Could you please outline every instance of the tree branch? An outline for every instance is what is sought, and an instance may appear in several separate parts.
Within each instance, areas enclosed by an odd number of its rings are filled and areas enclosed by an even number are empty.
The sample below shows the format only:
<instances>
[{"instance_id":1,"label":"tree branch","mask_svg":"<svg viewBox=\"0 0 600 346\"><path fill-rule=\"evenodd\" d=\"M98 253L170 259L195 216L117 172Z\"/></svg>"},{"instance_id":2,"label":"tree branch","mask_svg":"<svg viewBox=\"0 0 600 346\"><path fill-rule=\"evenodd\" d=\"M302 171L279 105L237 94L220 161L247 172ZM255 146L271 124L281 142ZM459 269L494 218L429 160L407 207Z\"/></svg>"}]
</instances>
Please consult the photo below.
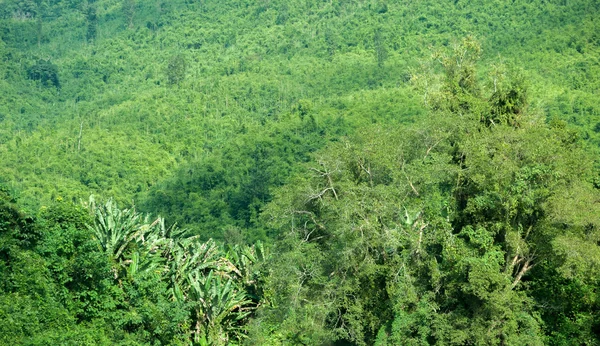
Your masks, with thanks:
<instances>
[{"instance_id":1,"label":"tree branch","mask_svg":"<svg viewBox=\"0 0 600 346\"><path fill-rule=\"evenodd\" d=\"M522 278L529 270L535 266L535 264L531 264L531 259L528 259L521 268L514 280L511 286L511 289L513 289L520 283Z\"/></svg>"}]
</instances>

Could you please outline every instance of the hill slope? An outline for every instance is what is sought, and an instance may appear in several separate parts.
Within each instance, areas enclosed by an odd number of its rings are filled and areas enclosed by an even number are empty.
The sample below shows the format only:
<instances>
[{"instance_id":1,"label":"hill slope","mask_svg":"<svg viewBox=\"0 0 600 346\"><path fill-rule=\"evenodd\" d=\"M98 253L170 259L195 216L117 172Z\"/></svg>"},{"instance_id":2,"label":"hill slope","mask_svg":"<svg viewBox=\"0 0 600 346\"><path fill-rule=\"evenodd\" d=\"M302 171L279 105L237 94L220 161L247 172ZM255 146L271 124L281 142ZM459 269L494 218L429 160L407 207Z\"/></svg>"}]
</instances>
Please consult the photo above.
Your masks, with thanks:
<instances>
[{"instance_id":1,"label":"hill slope","mask_svg":"<svg viewBox=\"0 0 600 346\"><path fill-rule=\"evenodd\" d=\"M325 143L373 121L395 124L422 114L420 97L408 80L427 69L432 52L472 34L483 46L482 78L500 63L524 69L537 110L551 117L560 117L578 126L584 137L597 144L600 120L596 100L600 78L596 13L600 5L593 1L422 1L418 2L400 1L262 1L251 3L240 1L95 1L84 2L56 1L27 2L5 1L2 5L2 89L0 151L3 163L0 177L25 204L36 206L58 196L76 201L92 193L129 203L133 198L149 211L167 213L184 225L198 228L204 222L232 223L246 228L252 212L270 198L269 188L284 183L296 165ZM294 154L271 150L264 159L279 163L261 179L247 167L257 165L250 152L258 145L279 146L278 138L295 138ZM219 190L193 168L215 160L223 165L226 187ZM267 181L261 192L239 192L255 178ZM226 215L212 215L205 204L228 205ZM178 216L200 208L207 217ZM204 199L188 207L184 201Z\"/></svg>"}]
</instances>

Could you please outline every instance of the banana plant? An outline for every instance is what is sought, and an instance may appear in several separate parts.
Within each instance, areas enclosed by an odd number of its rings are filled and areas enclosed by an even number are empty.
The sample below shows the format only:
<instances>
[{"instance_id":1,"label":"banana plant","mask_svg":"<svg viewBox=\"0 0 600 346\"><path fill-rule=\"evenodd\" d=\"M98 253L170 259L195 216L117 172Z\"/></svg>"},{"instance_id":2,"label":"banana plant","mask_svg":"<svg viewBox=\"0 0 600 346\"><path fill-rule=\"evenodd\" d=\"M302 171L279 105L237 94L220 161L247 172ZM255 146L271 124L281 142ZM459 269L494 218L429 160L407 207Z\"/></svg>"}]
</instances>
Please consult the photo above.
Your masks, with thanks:
<instances>
[{"instance_id":1,"label":"banana plant","mask_svg":"<svg viewBox=\"0 0 600 346\"><path fill-rule=\"evenodd\" d=\"M119 209L113 199L109 199L102 205L98 205L91 195L88 206L94 217L94 221L92 225L86 225L93 233L100 247L111 259L116 264L115 273L115 278L118 278L118 266L125 267L133 261L136 261L136 268L139 264L139 253L134 259L132 254L145 245L148 235L153 247L158 248L158 244L165 241L155 234L160 234L160 226L164 226L164 222L161 217L151 223L148 216L144 216L133 209Z\"/></svg>"},{"instance_id":2,"label":"banana plant","mask_svg":"<svg viewBox=\"0 0 600 346\"><path fill-rule=\"evenodd\" d=\"M172 299L188 304L192 307L193 325L191 332L194 342L201 344L222 345L227 344L232 338L239 339L243 337L243 332L239 327L240 321L247 317L256 306L247 292L246 278L250 278L250 268L257 258L256 250L252 248L235 248L226 253L212 240L202 243L198 241L197 237L190 237L176 240L169 259L170 291Z\"/></svg>"},{"instance_id":3,"label":"banana plant","mask_svg":"<svg viewBox=\"0 0 600 346\"><path fill-rule=\"evenodd\" d=\"M227 345L231 339L241 339L244 335L239 327L239 322L248 316L251 311L250 301L243 290L230 278L225 278L211 271L206 276L197 272L189 274L188 281L190 286L189 295L194 311L195 326L193 332L193 340L198 343L202 340L207 340L210 345Z\"/></svg>"},{"instance_id":4,"label":"banana plant","mask_svg":"<svg viewBox=\"0 0 600 346\"><path fill-rule=\"evenodd\" d=\"M127 257L127 259L121 263L127 266L127 274L130 279L134 279L143 274L153 272L158 275L167 271L165 255L169 253L169 247L173 240L165 236L173 227L166 229L163 218L158 218L153 224L148 227L146 231L141 233L137 239L135 239L138 245Z\"/></svg>"},{"instance_id":5,"label":"banana plant","mask_svg":"<svg viewBox=\"0 0 600 346\"><path fill-rule=\"evenodd\" d=\"M175 240L168 256L167 262L169 265L169 271L171 295L174 300L185 301L187 298L186 294L187 290L187 278L190 273L207 273L213 270L220 272L226 272L229 266L222 261L221 251L214 241L210 240L204 243L200 242L196 236Z\"/></svg>"},{"instance_id":6,"label":"banana plant","mask_svg":"<svg viewBox=\"0 0 600 346\"><path fill-rule=\"evenodd\" d=\"M235 245L229 248L226 256L237 269L238 280L247 288L247 291L256 293L257 289L257 281L260 276L260 272L256 270L256 265L261 262L265 261L267 257L263 244L259 241L252 246L245 246ZM260 300L258 296L251 294L256 301Z\"/></svg>"},{"instance_id":7,"label":"banana plant","mask_svg":"<svg viewBox=\"0 0 600 346\"><path fill-rule=\"evenodd\" d=\"M100 247L111 257L115 264L115 280L122 269L132 281L149 274L158 274L169 283L169 291L165 293L173 300L190 307L193 318L190 336L196 344L224 345L235 339L240 339L245 335L240 327L241 323L256 307L258 299L249 293L255 282L254 264L265 259L265 253L261 243L251 247L234 247L225 252L212 240L201 242L197 236L186 236L186 231L173 226L166 228L164 220L160 217L151 223L148 216L144 217L132 209L119 209L111 198L104 205L97 205L91 196L89 207L95 216L93 225L87 225L94 233Z\"/></svg>"}]
</instances>

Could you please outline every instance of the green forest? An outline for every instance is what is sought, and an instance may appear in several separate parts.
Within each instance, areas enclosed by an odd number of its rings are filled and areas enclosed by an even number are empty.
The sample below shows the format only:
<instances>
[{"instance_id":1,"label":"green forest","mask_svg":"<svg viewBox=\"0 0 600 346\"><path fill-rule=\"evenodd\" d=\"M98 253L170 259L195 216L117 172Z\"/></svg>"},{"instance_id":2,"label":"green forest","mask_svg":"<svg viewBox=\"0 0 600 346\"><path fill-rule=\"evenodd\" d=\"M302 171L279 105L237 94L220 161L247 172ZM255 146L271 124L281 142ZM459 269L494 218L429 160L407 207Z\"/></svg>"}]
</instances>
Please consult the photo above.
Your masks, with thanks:
<instances>
[{"instance_id":1,"label":"green forest","mask_svg":"<svg viewBox=\"0 0 600 346\"><path fill-rule=\"evenodd\" d=\"M0 0L0 345L518 345L600 345L600 0Z\"/></svg>"}]
</instances>

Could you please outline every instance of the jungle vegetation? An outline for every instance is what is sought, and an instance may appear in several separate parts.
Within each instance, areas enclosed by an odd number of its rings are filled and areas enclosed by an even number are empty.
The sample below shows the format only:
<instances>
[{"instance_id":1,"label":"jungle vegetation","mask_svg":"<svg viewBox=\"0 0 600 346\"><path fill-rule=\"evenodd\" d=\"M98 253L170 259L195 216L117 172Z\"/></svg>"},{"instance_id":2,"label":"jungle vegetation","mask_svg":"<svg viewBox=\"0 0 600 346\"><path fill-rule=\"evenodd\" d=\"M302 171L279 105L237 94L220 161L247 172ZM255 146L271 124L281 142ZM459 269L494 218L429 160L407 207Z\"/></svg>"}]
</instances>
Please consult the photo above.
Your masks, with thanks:
<instances>
[{"instance_id":1,"label":"jungle vegetation","mask_svg":"<svg viewBox=\"0 0 600 346\"><path fill-rule=\"evenodd\" d=\"M600 2L593 0L491 0L487 1L315 0L3 0L0 9L0 344L38 345L600 345L600 23Z\"/></svg>"}]
</instances>

